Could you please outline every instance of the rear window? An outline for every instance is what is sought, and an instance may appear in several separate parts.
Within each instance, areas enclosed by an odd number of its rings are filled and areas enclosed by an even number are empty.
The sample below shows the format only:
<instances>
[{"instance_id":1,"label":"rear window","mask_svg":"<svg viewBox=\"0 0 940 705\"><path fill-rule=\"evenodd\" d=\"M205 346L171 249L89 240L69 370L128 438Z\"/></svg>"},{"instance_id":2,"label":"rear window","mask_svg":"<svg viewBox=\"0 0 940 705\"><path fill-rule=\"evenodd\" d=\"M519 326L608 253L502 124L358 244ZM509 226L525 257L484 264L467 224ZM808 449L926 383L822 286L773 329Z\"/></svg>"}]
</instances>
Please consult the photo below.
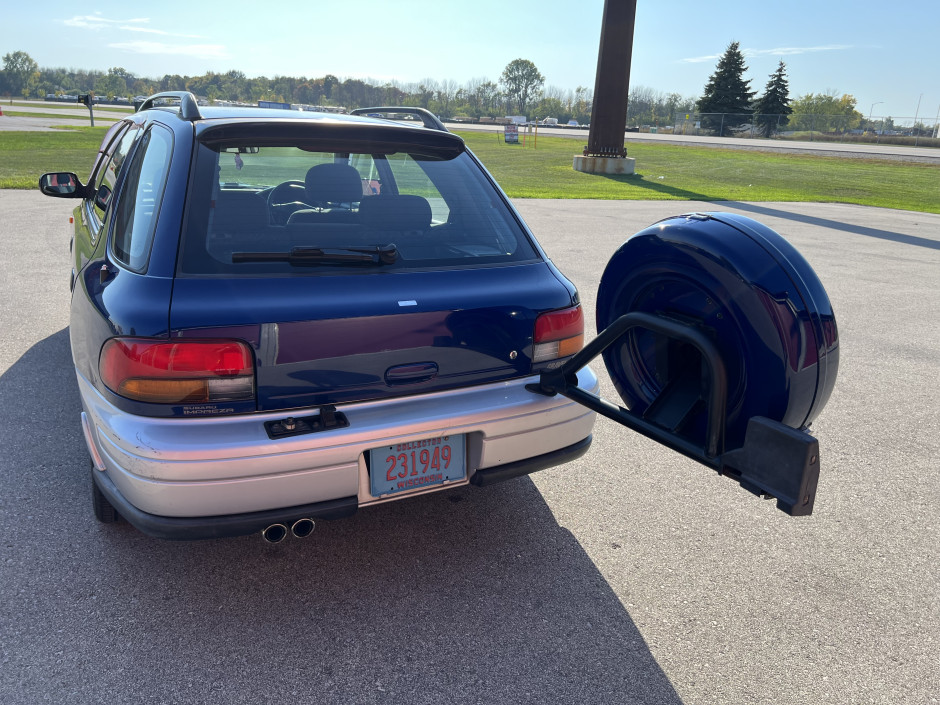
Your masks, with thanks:
<instances>
[{"instance_id":1,"label":"rear window","mask_svg":"<svg viewBox=\"0 0 940 705\"><path fill-rule=\"evenodd\" d=\"M271 144L270 138L260 145L242 137L235 141L218 140L198 145L189 197L180 268L180 275L260 276L335 273L337 269L374 272L506 265L537 259L538 255L521 226L473 159L466 152L423 150L415 146L397 152L385 142L354 151L325 151L322 138L315 143Z\"/></svg>"}]
</instances>

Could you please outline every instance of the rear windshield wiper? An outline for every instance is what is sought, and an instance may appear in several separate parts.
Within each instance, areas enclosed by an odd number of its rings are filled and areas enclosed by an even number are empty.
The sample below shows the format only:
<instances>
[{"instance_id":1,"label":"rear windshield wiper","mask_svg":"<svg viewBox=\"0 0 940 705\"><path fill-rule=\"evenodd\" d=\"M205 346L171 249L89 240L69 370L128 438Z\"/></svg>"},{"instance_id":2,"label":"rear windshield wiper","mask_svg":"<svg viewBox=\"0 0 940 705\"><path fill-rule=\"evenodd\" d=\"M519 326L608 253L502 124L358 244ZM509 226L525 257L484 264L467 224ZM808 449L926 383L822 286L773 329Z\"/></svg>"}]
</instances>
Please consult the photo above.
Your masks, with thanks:
<instances>
[{"instance_id":1,"label":"rear windshield wiper","mask_svg":"<svg viewBox=\"0 0 940 705\"><path fill-rule=\"evenodd\" d=\"M233 252L232 263L253 262L285 262L294 265L335 264L346 265L374 265L393 264L398 258L397 247L393 244L382 246L330 248L296 247L287 252Z\"/></svg>"}]
</instances>

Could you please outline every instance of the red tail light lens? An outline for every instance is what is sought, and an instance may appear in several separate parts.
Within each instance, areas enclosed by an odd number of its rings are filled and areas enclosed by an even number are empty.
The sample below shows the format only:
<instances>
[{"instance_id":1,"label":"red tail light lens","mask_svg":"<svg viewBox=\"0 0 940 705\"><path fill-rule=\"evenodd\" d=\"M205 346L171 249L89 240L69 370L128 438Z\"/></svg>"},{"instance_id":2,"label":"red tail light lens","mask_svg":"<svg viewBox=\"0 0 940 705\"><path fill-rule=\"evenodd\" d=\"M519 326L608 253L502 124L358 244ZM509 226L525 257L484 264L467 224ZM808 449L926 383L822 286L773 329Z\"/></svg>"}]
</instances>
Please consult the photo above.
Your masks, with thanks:
<instances>
[{"instance_id":1,"label":"red tail light lens","mask_svg":"<svg viewBox=\"0 0 940 705\"><path fill-rule=\"evenodd\" d=\"M210 403L249 400L254 399L254 372L253 357L249 346L241 341L229 340L195 341L156 341L149 339L115 338L104 343L99 362L99 371L103 382L114 393L133 400L155 403L178 404Z\"/></svg>"},{"instance_id":2,"label":"red tail light lens","mask_svg":"<svg viewBox=\"0 0 940 705\"><path fill-rule=\"evenodd\" d=\"M541 314L536 320L534 340L533 362L542 362L570 356L576 353L583 347L584 335L584 323L582 310L580 305L573 307Z\"/></svg>"}]
</instances>

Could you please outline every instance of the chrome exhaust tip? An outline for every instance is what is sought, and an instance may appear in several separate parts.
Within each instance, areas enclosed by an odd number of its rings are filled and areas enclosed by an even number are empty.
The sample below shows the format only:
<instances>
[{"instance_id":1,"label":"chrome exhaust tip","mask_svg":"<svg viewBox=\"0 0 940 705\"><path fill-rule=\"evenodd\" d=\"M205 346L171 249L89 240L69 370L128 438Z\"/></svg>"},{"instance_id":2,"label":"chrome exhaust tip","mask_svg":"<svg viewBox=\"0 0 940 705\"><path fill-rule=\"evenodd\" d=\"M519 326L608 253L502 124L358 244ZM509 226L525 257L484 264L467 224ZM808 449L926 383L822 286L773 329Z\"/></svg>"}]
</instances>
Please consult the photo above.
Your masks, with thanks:
<instances>
[{"instance_id":1,"label":"chrome exhaust tip","mask_svg":"<svg viewBox=\"0 0 940 705\"><path fill-rule=\"evenodd\" d=\"M312 519L306 518L302 518L293 523L291 527L291 533L298 538L304 538L310 535L315 530L315 523Z\"/></svg>"},{"instance_id":2,"label":"chrome exhaust tip","mask_svg":"<svg viewBox=\"0 0 940 705\"><path fill-rule=\"evenodd\" d=\"M287 537L288 529L284 524L277 523L269 526L261 532L263 539L270 543L278 543L282 541Z\"/></svg>"}]
</instances>

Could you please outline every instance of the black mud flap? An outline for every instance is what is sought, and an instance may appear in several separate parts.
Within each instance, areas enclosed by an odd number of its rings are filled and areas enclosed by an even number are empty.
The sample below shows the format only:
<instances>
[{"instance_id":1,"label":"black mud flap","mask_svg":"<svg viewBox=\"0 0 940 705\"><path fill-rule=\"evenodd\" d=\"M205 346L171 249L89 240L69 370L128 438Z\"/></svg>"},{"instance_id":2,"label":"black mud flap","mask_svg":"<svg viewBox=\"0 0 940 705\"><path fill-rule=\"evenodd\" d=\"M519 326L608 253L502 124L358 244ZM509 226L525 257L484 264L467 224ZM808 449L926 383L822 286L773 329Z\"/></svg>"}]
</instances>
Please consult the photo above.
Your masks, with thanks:
<instances>
[{"instance_id":1,"label":"black mud flap","mask_svg":"<svg viewBox=\"0 0 940 705\"><path fill-rule=\"evenodd\" d=\"M791 516L812 514L819 475L819 446L807 429L831 395L838 367L838 336L833 311L823 288L809 264L780 235L751 219L727 213L688 214L663 221L631 237L609 261L598 290L597 338L558 368L543 372L539 383L528 386L531 392L549 395L561 394L732 479L754 494L777 500L777 507ZM577 387L575 373L600 354L625 407L614 405Z\"/></svg>"},{"instance_id":2,"label":"black mud flap","mask_svg":"<svg viewBox=\"0 0 940 705\"><path fill-rule=\"evenodd\" d=\"M721 472L738 481L746 489L760 496L777 498L777 507L792 516L810 515L812 511L819 475L819 450L818 441L807 433L795 430L772 420L760 417L754 417L749 420L743 448L726 452L721 458Z\"/></svg>"}]
</instances>

